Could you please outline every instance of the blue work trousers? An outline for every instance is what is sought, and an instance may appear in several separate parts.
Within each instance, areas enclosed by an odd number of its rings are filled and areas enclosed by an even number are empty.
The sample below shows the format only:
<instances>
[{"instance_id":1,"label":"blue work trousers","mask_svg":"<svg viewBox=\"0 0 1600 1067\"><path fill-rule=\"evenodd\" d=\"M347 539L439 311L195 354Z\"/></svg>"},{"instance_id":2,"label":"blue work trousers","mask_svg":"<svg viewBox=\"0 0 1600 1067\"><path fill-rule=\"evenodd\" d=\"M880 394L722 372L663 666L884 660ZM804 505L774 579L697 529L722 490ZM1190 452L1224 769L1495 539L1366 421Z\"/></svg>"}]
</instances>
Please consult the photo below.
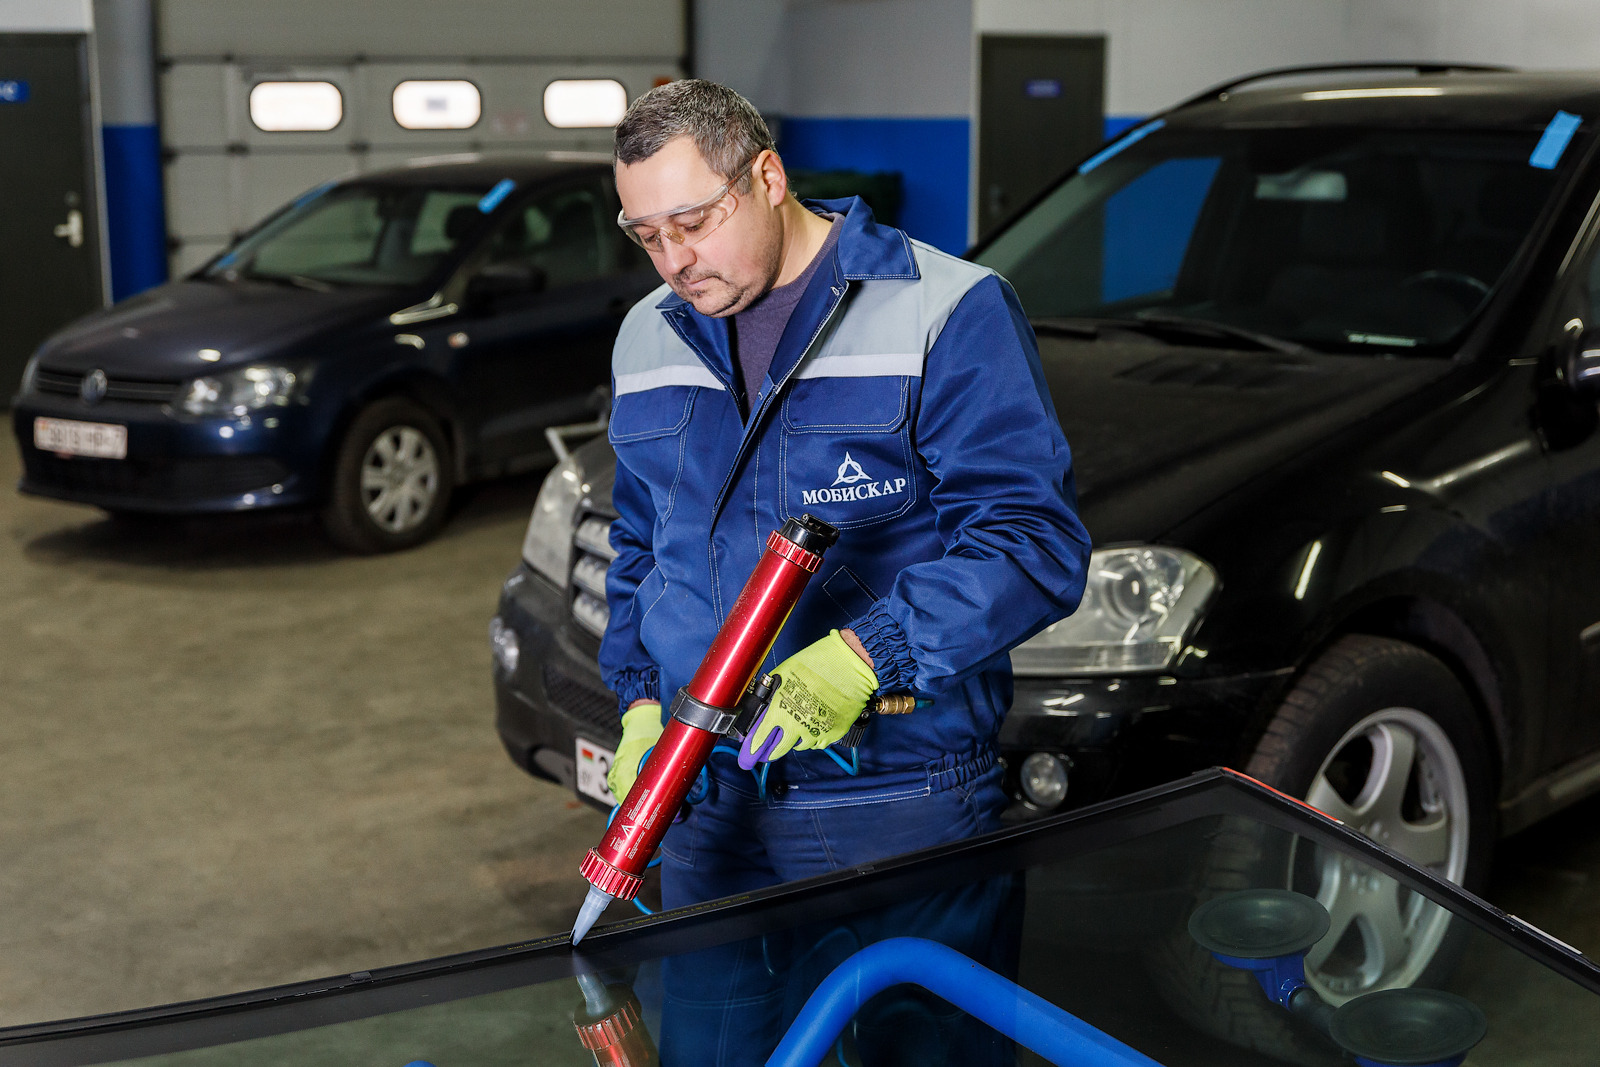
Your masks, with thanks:
<instances>
[{"instance_id":1,"label":"blue work trousers","mask_svg":"<svg viewBox=\"0 0 1600 1067\"><path fill-rule=\"evenodd\" d=\"M925 789L906 789L903 780L882 790L865 781L859 789L760 797L752 776L721 751L714 756L708 793L668 834L661 849L663 906L674 908L813 876L996 830L1006 800L993 753L929 773ZM852 915L823 927L782 931L664 960L661 1053L665 1067L763 1063L818 982L844 959L866 945L896 935L937 939L1006 976L1015 976L1020 943L1022 891L1019 876L1003 875ZM872 1067L904 1063L976 1065L1014 1063L1014 1049L1006 1039L929 993L902 987L886 991L862 1007L845 1041L850 1061Z\"/></svg>"}]
</instances>

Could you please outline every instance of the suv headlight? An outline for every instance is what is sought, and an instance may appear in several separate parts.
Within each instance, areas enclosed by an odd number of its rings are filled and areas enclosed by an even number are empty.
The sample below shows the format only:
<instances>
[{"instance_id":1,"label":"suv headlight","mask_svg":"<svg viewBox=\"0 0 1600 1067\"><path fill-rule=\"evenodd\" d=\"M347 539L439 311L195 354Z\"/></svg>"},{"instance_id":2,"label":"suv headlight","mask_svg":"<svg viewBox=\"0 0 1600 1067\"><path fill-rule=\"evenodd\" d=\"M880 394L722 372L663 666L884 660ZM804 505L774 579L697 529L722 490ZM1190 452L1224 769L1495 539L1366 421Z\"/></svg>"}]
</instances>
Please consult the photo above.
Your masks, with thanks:
<instances>
[{"instance_id":1,"label":"suv headlight","mask_svg":"<svg viewBox=\"0 0 1600 1067\"><path fill-rule=\"evenodd\" d=\"M555 467L544 480L534 505L523 543L522 554L526 563L560 587L566 588L571 560L573 525L576 510L588 488L583 467L575 456L570 456Z\"/></svg>"},{"instance_id":2,"label":"suv headlight","mask_svg":"<svg viewBox=\"0 0 1600 1067\"><path fill-rule=\"evenodd\" d=\"M185 413L199 416L240 415L263 407L287 405L309 381L309 371L302 368L262 365L246 367L212 376L199 377L186 383L178 407Z\"/></svg>"},{"instance_id":3,"label":"suv headlight","mask_svg":"<svg viewBox=\"0 0 1600 1067\"><path fill-rule=\"evenodd\" d=\"M39 363L39 356L35 353L27 362L24 369L18 391L20 396L33 392Z\"/></svg>"},{"instance_id":4,"label":"suv headlight","mask_svg":"<svg viewBox=\"0 0 1600 1067\"><path fill-rule=\"evenodd\" d=\"M1091 555L1084 598L1075 614L1051 626L1012 651L1013 670L1019 675L1100 674L1163 670L1172 662L1197 624L1220 582L1213 567L1184 550L1159 546L1134 546L1096 550Z\"/></svg>"}]
</instances>

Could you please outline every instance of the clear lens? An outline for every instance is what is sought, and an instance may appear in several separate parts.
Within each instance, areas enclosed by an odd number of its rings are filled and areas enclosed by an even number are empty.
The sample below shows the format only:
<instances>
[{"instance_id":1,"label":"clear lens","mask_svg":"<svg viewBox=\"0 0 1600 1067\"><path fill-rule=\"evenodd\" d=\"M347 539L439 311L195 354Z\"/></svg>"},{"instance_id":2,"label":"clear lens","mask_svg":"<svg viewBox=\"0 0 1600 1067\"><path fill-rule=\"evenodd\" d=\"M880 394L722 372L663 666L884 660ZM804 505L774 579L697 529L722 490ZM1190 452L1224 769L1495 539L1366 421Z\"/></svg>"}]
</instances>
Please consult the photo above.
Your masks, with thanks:
<instances>
[{"instance_id":1,"label":"clear lens","mask_svg":"<svg viewBox=\"0 0 1600 1067\"><path fill-rule=\"evenodd\" d=\"M515 673L520 657L519 643L516 633L502 621L498 615L491 619L489 626L489 637L494 660L504 673L509 675Z\"/></svg>"},{"instance_id":2,"label":"clear lens","mask_svg":"<svg viewBox=\"0 0 1600 1067\"><path fill-rule=\"evenodd\" d=\"M179 406L186 413L199 416L240 415L263 407L287 405L307 378L306 374L284 366L253 366L217 375L198 378L189 382Z\"/></svg>"},{"instance_id":3,"label":"clear lens","mask_svg":"<svg viewBox=\"0 0 1600 1067\"><path fill-rule=\"evenodd\" d=\"M1025 759L1020 770L1020 783L1025 798L1031 803L1043 809L1053 809L1065 800L1068 788L1068 777L1065 765L1061 758L1050 753L1034 752Z\"/></svg>"},{"instance_id":4,"label":"clear lens","mask_svg":"<svg viewBox=\"0 0 1600 1067\"><path fill-rule=\"evenodd\" d=\"M570 456L552 470L543 483L532 512L523 543L523 558L528 565L562 588L567 586L571 557L574 519L576 510L588 488L582 466L575 456Z\"/></svg>"},{"instance_id":5,"label":"clear lens","mask_svg":"<svg viewBox=\"0 0 1600 1067\"><path fill-rule=\"evenodd\" d=\"M1096 550L1091 556L1084 599L1074 615L1048 628L1012 652L1013 670L1020 675L1099 674L1162 670L1169 666L1198 622L1219 584L1215 569L1189 552L1159 545Z\"/></svg>"}]
</instances>

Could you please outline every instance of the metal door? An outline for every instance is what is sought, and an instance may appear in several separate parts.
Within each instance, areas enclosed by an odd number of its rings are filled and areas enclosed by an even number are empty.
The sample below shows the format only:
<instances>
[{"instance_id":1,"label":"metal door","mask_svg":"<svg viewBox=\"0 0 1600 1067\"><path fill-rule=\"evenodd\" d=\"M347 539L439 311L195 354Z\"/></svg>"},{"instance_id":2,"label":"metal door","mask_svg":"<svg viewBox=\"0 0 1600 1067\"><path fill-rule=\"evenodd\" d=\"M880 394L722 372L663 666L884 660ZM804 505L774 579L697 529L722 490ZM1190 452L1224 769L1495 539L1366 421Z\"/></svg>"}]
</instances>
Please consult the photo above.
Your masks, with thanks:
<instances>
[{"instance_id":1,"label":"metal door","mask_svg":"<svg viewBox=\"0 0 1600 1067\"><path fill-rule=\"evenodd\" d=\"M0 356L0 398L11 396L31 351L54 330L102 304L100 231L93 149L86 38L78 34L0 34L0 205Z\"/></svg>"},{"instance_id":2,"label":"metal door","mask_svg":"<svg viewBox=\"0 0 1600 1067\"><path fill-rule=\"evenodd\" d=\"M1103 95L1105 38L1097 36L1062 37L985 35L981 38L978 149L978 229L980 238L1029 200L1047 184L1103 141Z\"/></svg>"}]
</instances>

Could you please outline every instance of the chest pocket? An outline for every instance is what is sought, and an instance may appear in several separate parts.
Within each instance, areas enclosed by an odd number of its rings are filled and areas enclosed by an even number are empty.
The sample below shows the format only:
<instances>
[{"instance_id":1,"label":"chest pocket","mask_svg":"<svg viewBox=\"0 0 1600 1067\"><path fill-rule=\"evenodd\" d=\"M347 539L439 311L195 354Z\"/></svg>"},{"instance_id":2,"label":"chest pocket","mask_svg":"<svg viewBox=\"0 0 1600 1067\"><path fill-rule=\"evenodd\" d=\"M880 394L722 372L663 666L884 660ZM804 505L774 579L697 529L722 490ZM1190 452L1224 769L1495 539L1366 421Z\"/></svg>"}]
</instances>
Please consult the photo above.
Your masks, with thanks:
<instances>
[{"instance_id":1,"label":"chest pocket","mask_svg":"<svg viewBox=\"0 0 1600 1067\"><path fill-rule=\"evenodd\" d=\"M665 524L673 508L684 468L686 433L698 388L694 386L667 386L616 397L607 433L620 461L649 487L658 520Z\"/></svg>"},{"instance_id":2,"label":"chest pocket","mask_svg":"<svg viewBox=\"0 0 1600 1067\"><path fill-rule=\"evenodd\" d=\"M808 512L843 529L889 520L910 510L918 495L907 414L911 378L899 376L800 379L792 384L782 409L783 434L780 482L781 514Z\"/></svg>"}]
</instances>

